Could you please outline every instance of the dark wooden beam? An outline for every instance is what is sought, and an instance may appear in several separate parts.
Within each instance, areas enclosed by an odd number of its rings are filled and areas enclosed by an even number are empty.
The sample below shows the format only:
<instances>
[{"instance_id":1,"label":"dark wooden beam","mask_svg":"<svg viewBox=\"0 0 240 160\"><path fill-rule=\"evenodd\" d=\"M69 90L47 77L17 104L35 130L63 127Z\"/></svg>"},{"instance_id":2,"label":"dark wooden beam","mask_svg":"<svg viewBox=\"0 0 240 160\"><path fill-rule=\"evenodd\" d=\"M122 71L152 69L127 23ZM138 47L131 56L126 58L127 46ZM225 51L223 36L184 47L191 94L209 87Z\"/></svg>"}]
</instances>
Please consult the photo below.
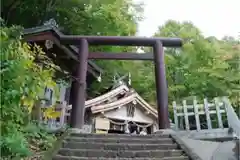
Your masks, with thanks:
<instances>
[{"instance_id":1,"label":"dark wooden beam","mask_svg":"<svg viewBox=\"0 0 240 160\"><path fill-rule=\"evenodd\" d=\"M104 45L123 46L153 46L156 41L159 40L163 45L163 47L181 47L182 45L182 39L178 38L162 38L154 37L150 38L144 37L137 37L117 36L84 36L64 35L59 35L60 41L64 44L73 45L77 45L81 39L85 39L88 41L89 45Z\"/></svg>"},{"instance_id":2,"label":"dark wooden beam","mask_svg":"<svg viewBox=\"0 0 240 160\"><path fill-rule=\"evenodd\" d=\"M168 91L166 77L164 59L164 53L163 46L161 42L162 41L156 41L154 47L153 46L154 55L155 73L155 77L156 89L157 99L158 119L159 129L163 129L170 128L169 116L168 107Z\"/></svg>"},{"instance_id":3,"label":"dark wooden beam","mask_svg":"<svg viewBox=\"0 0 240 160\"><path fill-rule=\"evenodd\" d=\"M153 54L154 53L113 53L97 52L91 52L93 53L89 53L88 59L97 59L114 60L152 60L154 59Z\"/></svg>"},{"instance_id":4,"label":"dark wooden beam","mask_svg":"<svg viewBox=\"0 0 240 160\"><path fill-rule=\"evenodd\" d=\"M81 129L84 124L84 120L85 104L85 100L86 80L88 61L87 62L88 56L88 44L87 40L83 39L80 42L79 48L78 61L79 59L74 75L76 76L72 84L73 89L70 96L72 97L72 104L71 117L70 126L73 128Z\"/></svg>"},{"instance_id":5,"label":"dark wooden beam","mask_svg":"<svg viewBox=\"0 0 240 160\"><path fill-rule=\"evenodd\" d=\"M51 28L51 29L44 27L46 28L42 30L36 29L28 29L24 30L24 36L38 36L34 38L36 40L46 38L44 34L47 32L48 33L52 34L52 36L58 38L61 43L71 45L79 45L79 40L83 39L87 40L89 45L102 45L123 46L152 46L154 45L156 41L161 41L163 47L181 47L182 45L182 39L178 38L157 37L150 37L122 36L91 36L71 35L65 35L55 28Z\"/></svg>"},{"instance_id":6,"label":"dark wooden beam","mask_svg":"<svg viewBox=\"0 0 240 160\"><path fill-rule=\"evenodd\" d=\"M47 31L45 32L44 32L36 34L23 35L23 37L24 41L31 42L36 42L46 40L53 40L53 41L57 38L53 36L52 32L48 31Z\"/></svg>"}]
</instances>

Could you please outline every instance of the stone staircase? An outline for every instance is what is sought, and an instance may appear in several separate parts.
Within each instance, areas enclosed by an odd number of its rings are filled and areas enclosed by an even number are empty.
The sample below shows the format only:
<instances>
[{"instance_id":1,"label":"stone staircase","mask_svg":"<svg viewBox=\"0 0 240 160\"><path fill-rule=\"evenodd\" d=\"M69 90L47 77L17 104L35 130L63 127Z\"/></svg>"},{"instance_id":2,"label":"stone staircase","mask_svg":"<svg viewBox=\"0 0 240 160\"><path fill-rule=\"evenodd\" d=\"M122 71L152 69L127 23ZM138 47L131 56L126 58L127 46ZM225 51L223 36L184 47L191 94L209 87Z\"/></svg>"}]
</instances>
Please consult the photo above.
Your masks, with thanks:
<instances>
[{"instance_id":1,"label":"stone staircase","mask_svg":"<svg viewBox=\"0 0 240 160\"><path fill-rule=\"evenodd\" d=\"M71 134L65 138L62 145L57 154L53 158L53 160L115 160L176 160L188 160L190 159L179 147L169 135L149 135L145 136L137 135L129 135L107 134Z\"/></svg>"}]
</instances>

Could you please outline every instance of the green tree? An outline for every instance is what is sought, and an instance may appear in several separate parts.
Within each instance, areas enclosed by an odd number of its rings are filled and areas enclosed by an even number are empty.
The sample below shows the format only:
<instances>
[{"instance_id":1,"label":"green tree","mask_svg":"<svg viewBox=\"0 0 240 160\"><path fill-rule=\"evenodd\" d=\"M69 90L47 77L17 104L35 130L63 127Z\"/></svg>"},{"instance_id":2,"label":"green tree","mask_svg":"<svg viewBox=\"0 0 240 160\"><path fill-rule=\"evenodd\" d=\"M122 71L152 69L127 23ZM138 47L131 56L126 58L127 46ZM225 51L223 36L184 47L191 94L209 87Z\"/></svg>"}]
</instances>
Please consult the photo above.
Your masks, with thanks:
<instances>
[{"instance_id":1,"label":"green tree","mask_svg":"<svg viewBox=\"0 0 240 160\"><path fill-rule=\"evenodd\" d=\"M22 43L20 38L21 32L21 28L15 26L8 28L3 26L1 29L1 61L0 65L1 69L1 107L0 105L1 113L1 118L0 122L1 126L1 137L0 141L1 147L1 156L10 159L17 157L19 158L31 154L30 149L30 141L34 138L38 143L36 148L41 147L45 148L53 140L52 137L46 136L47 134L30 121L30 116L34 102L38 101L43 92L44 87L47 85L54 84L52 80L52 73L51 69L42 67L35 63L36 54L39 57L44 56L43 52L37 47L32 47L25 43ZM45 141L49 139L49 142Z\"/></svg>"},{"instance_id":2,"label":"green tree","mask_svg":"<svg viewBox=\"0 0 240 160\"><path fill-rule=\"evenodd\" d=\"M67 34L92 35L106 35L131 36L136 34L138 21L142 19L143 8L141 4L137 4L130 0L81 0L43 0L39 1L23 0L11 1L3 0L2 9L2 17L6 20L8 25L17 24L26 27L34 27L42 24L51 18L54 18L57 22L61 31ZM125 73L131 70L132 62L122 61L98 61L96 63L104 69L103 82L98 86L93 87L102 88L102 86L108 86L111 84L111 80L116 71L120 73ZM100 46L91 48L92 51L121 52L135 50L135 48L129 47L112 47L108 46L104 47ZM19 15L16 19L15 15Z\"/></svg>"},{"instance_id":3,"label":"green tree","mask_svg":"<svg viewBox=\"0 0 240 160\"><path fill-rule=\"evenodd\" d=\"M39 1L23 0L11 1L13 0L3 0L2 5L2 16L8 25L17 24L27 28L28 27L33 27L41 25L50 18L54 18L65 33L71 34L90 35L133 35L136 33L136 29L137 21L141 19L142 15L142 9L141 5L133 3L133 0L103 0L99 1L93 0L71 0L67 1L63 0L43 0ZM16 15L21 18L16 18L15 14Z\"/></svg>"},{"instance_id":4,"label":"green tree","mask_svg":"<svg viewBox=\"0 0 240 160\"><path fill-rule=\"evenodd\" d=\"M180 37L184 39L184 47L180 50L172 49L166 50L165 55L171 60L167 62L167 71L169 86L170 97L179 98L190 96L210 97L221 96L231 96L234 94L236 89L239 93L239 88L240 72L232 68L230 63L225 57L231 53L230 59L238 55L234 51L231 44L235 43L231 38L231 42L227 42L211 37L206 38L202 35L200 30L191 23L189 22L184 22L180 23L175 21L170 20L164 25L160 27L155 36ZM176 91L176 88L179 89L175 93L170 90Z\"/></svg>"},{"instance_id":5,"label":"green tree","mask_svg":"<svg viewBox=\"0 0 240 160\"><path fill-rule=\"evenodd\" d=\"M239 103L238 99L240 74L239 69L239 49L236 40L230 38L231 41L227 40L219 40L214 37L204 37L199 29L190 22L179 22L170 20L160 27L154 36L159 37L179 37L183 39L185 45L180 49L165 49L165 59L168 88L169 102L173 100L177 100L191 96L196 96L200 98L207 97L212 98L218 96L229 96L235 104ZM140 62L138 65L138 70L133 70L135 77L133 76L134 87L149 101L155 105L155 94L154 67L152 62ZM146 53L150 51L148 48L145 48Z\"/></svg>"}]
</instances>

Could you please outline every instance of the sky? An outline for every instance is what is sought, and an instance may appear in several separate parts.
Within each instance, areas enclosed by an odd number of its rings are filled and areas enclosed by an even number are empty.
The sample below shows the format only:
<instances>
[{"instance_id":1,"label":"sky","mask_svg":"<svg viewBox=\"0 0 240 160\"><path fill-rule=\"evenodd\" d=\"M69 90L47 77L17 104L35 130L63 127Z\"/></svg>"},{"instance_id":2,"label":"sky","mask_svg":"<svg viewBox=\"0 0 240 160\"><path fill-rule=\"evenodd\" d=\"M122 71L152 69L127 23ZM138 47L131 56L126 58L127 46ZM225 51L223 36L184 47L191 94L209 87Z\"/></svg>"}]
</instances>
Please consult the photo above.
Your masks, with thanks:
<instances>
[{"instance_id":1,"label":"sky","mask_svg":"<svg viewBox=\"0 0 240 160\"><path fill-rule=\"evenodd\" d=\"M144 19L143 21L139 23L138 34L140 36L149 36L153 35L159 26L164 24L167 20L171 19L179 21L186 21L184 20L190 21L202 31L205 36L214 36L220 39L221 38L226 35L229 36L240 37L240 0L133 0L136 2L142 2L145 4Z\"/></svg>"}]
</instances>

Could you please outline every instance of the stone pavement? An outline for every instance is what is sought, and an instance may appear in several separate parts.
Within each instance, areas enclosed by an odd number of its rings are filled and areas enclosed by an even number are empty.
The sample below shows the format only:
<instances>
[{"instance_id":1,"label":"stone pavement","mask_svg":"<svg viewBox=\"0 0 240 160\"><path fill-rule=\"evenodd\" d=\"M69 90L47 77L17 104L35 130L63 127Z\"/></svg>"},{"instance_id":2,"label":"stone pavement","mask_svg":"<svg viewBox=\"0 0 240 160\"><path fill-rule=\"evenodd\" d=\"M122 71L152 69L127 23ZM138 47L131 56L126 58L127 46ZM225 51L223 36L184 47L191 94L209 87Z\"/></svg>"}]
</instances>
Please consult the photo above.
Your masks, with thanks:
<instances>
[{"instance_id":1,"label":"stone pavement","mask_svg":"<svg viewBox=\"0 0 240 160\"><path fill-rule=\"evenodd\" d=\"M220 142L209 141L203 140L199 140L191 138L186 136L183 136L179 138L183 141L184 141L185 145L201 158L203 160L240 160L236 158L234 154L233 149L235 146L235 145L234 141Z\"/></svg>"},{"instance_id":2,"label":"stone pavement","mask_svg":"<svg viewBox=\"0 0 240 160\"><path fill-rule=\"evenodd\" d=\"M223 129L224 130L216 130L211 132L209 131L202 131L198 132L190 131L191 132L183 131L178 132L180 131L166 130L158 131L157 133L167 132L168 133L173 134L179 138L184 144L186 148L203 160L238 160L234 155L233 149L235 145L234 141L221 142L211 141L201 140L199 139L204 139L211 138L211 139L224 137L228 137L229 139L229 135L227 135L227 130Z\"/></svg>"},{"instance_id":3,"label":"stone pavement","mask_svg":"<svg viewBox=\"0 0 240 160\"><path fill-rule=\"evenodd\" d=\"M238 160L240 159L240 156L239 159L237 159L237 158L234 153L233 150L234 146L235 148L235 143L232 141L227 141L229 142L224 142L220 144L214 153L213 152L212 160Z\"/></svg>"},{"instance_id":4,"label":"stone pavement","mask_svg":"<svg viewBox=\"0 0 240 160\"><path fill-rule=\"evenodd\" d=\"M235 155L233 151L233 149L235 146L235 145L234 141L222 142L216 142L208 141L196 140L185 137L181 137L181 138L189 148L199 156L203 160L238 160Z\"/></svg>"},{"instance_id":5,"label":"stone pavement","mask_svg":"<svg viewBox=\"0 0 240 160\"><path fill-rule=\"evenodd\" d=\"M187 137L181 137L181 140L185 142L185 145L195 153L203 160L211 160L212 156L214 152L218 147L220 144L220 142L213 142L198 140L191 139Z\"/></svg>"}]
</instances>

